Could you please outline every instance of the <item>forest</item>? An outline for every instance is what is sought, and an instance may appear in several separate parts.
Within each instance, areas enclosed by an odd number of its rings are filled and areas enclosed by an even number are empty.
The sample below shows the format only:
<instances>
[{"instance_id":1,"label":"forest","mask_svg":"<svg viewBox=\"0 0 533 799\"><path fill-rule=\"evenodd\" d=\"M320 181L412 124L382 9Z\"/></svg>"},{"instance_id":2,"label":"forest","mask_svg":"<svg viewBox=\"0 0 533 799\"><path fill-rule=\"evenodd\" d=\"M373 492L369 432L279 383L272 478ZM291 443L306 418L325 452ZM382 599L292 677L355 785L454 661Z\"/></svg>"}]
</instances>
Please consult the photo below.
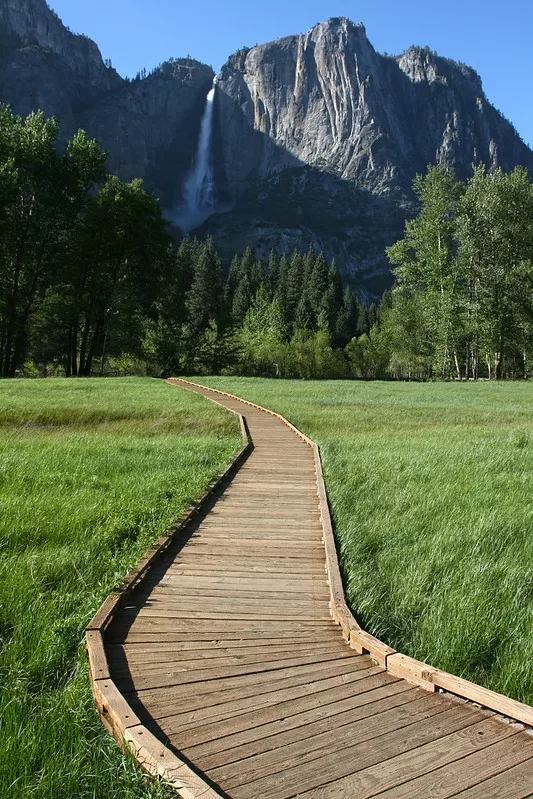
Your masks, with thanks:
<instances>
[{"instance_id":1,"label":"forest","mask_svg":"<svg viewBox=\"0 0 533 799\"><path fill-rule=\"evenodd\" d=\"M508 378L529 377L533 371L533 188L526 170L518 167L510 174L477 166L468 182L460 182L441 166L430 165L425 176L418 175L413 186L421 208L417 217L406 222L405 237L387 249L395 283L378 305L367 307L350 287L344 288L335 264L311 247L304 253L272 254L265 264L250 249L236 255L226 268L212 240L183 239L179 246L172 237L157 200L148 193L139 179L126 184L106 171L106 153L80 129L67 143L58 142L58 123L37 112L23 119L0 107L0 376L226 374L307 378L420 379Z\"/></svg>"}]
</instances>

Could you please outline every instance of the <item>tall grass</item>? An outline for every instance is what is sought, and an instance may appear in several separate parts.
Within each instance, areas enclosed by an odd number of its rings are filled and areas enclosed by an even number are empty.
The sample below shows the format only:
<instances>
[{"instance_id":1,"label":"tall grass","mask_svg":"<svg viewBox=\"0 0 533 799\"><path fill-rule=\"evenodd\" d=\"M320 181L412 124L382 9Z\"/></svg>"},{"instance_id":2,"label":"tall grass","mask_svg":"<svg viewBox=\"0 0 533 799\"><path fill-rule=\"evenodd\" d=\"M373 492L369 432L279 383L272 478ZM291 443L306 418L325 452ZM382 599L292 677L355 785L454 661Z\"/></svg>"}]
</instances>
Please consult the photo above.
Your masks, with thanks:
<instances>
[{"instance_id":1,"label":"tall grass","mask_svg":"<svg viewBox=\"0 0 533 799\"><path fill-rule=\"evenodd\" d=\"M92 701L83 644L83 629L107 594L149 546L220 471L240 445L238 423L223 410L197 396L154 380L116 379L0 382L0 796L8 798L71 799L158 799L174 795L163 785L147 779L119 751L100 723Z\"/></svg>"},{"instance_id":2,"label":"tall grass","mask_svg":"<svg viewBox=\"0 0 533 799\"><path fill-rule=\"evenodd\" d=\"M529 383L428 384L371 383L335 381L311 382L229 378L202 378L202 382L216 386L278 411L319 443L348 600L356 617L365 628L400 651L525 702L533 704L533 388Z\"/></svg>"}]
</instances>

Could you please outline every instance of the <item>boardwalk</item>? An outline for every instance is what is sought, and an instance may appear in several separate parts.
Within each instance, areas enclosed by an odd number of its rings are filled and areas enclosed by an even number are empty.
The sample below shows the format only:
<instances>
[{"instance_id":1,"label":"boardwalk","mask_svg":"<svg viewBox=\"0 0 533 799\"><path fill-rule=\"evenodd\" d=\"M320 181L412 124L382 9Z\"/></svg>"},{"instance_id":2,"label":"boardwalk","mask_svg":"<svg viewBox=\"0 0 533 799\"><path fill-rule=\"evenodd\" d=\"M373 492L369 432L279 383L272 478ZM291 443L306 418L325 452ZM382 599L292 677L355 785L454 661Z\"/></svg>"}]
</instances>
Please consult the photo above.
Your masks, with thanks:
<instances>
[{"instance_id":1,"label":"boardwalk","mask_svg":"<svg viewBox=\"0 0 533 799\"><path fill-rule=\"evenodd\" d=\"M529 732L463 700L424 690L387 672L366 655L357 654L344 641L337 625L331 620L314 460L311 448L276 418L229 398L198 389L202 393L245 415L254 446L253 452L206 514L195 522L188 540L172 546L116 615L104 634L109 676L143 725L176 752L214 789L188 792L188 796L220 795L240 799L359 799L380 795L388 799L441 798L483 799L533 796L533 740Z\"/></svg>"}]
</instances>

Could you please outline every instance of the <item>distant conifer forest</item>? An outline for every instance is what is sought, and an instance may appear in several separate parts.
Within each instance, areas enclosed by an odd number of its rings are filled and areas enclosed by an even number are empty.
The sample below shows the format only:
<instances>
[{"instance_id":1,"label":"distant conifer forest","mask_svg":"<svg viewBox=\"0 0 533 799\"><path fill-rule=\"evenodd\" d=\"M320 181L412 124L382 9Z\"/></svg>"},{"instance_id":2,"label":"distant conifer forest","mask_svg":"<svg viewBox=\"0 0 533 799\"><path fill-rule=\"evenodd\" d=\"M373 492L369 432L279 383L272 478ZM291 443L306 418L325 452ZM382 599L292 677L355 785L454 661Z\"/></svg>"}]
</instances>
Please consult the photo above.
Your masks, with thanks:
<instances>
[{"instance_id":1,"label":"distant conifer forest","mask_svg":"<svg viewBox=\"0 0 533 799\"><path fill-rule=\"evenodd\" d=\"M516 168L510 175L476 166L469 181L459 182L441 166L432 166L413 183L420 210L416 218L406 223L405 237L386 250L396 283L379 304L366 307L350 287L344 288L335 264L312 248L258 260L249 248L224 268L212 239L184 238L178 246L170 234L158 201L146 192L140 179L126 183L106 172L106 153L81 130L62 148L58 146L58 123L37 111L23 120L0 106L0 376L226 374L311 378L461 379L530 377L533 373L533 188L526 169Z\"/></svg>"}]
</instances>

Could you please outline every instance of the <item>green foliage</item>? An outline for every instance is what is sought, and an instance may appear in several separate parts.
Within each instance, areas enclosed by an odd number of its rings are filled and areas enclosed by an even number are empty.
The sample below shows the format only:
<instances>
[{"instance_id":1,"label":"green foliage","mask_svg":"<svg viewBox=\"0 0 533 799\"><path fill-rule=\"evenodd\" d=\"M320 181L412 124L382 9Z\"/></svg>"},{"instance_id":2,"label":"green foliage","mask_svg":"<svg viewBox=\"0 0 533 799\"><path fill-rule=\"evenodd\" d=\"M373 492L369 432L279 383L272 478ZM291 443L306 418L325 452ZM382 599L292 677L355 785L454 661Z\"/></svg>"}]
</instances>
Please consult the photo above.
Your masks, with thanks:
<instances>
[{"instance_id":1,"label":"green foliage","mask_svg":"<svg viewBox=\"0 0 533 799\"><path fill-rule=\"evenodd\" d=\"M466 185L458 183L439 166L430 166L425 176L417 176L414 186L422 208L416 219L407 222L405 237L386 250L397 279L392 298L393 313L387 318L395 344L389 371L399 376L480 377L529 376L531 357L533 310L529 288L533 282L533 188L526 170L518 167L509 175L496 168L490 173L480 164Z\"/></svg>"},{"instance_id":2,"label":"green foliage","mask_svg":"<svg viewBox=\"0 0 533 799\"><path fill-rule=\"evenodd\" d=\"M0 386L0 726L2 733L2 756L0 760L0 795L12 799L73 799L169 799L174 795L164 785L147 779L121 752L100 723L91 694L83 642L83 629L100 604L153 541L158 538L225 465L240 445L238 425L221 409L158 381L120 379L73 381L1 381Z\"/></svg>"},{"instance_id":3,"label":"green foliage","mask_svg":"<svg viewBox=\"0 0 533 799\"><path fill-rule=\"evenodd\" d=\"M0 108L0 376L11 377L18 373L29 355L36 363L60 362L66 375L89 375L97 357L103 372L106 356L124 350L139 351L142 326L140 316L147 315L160 292L168 241L158 203L145 192L140 181L125 184L105 172L105 152L81 130L76 133L60 154L56 146L58 125L54 119L46 120L41 112L32 114L24 121L5 108Z\"/></svg>"}]
</instances>

